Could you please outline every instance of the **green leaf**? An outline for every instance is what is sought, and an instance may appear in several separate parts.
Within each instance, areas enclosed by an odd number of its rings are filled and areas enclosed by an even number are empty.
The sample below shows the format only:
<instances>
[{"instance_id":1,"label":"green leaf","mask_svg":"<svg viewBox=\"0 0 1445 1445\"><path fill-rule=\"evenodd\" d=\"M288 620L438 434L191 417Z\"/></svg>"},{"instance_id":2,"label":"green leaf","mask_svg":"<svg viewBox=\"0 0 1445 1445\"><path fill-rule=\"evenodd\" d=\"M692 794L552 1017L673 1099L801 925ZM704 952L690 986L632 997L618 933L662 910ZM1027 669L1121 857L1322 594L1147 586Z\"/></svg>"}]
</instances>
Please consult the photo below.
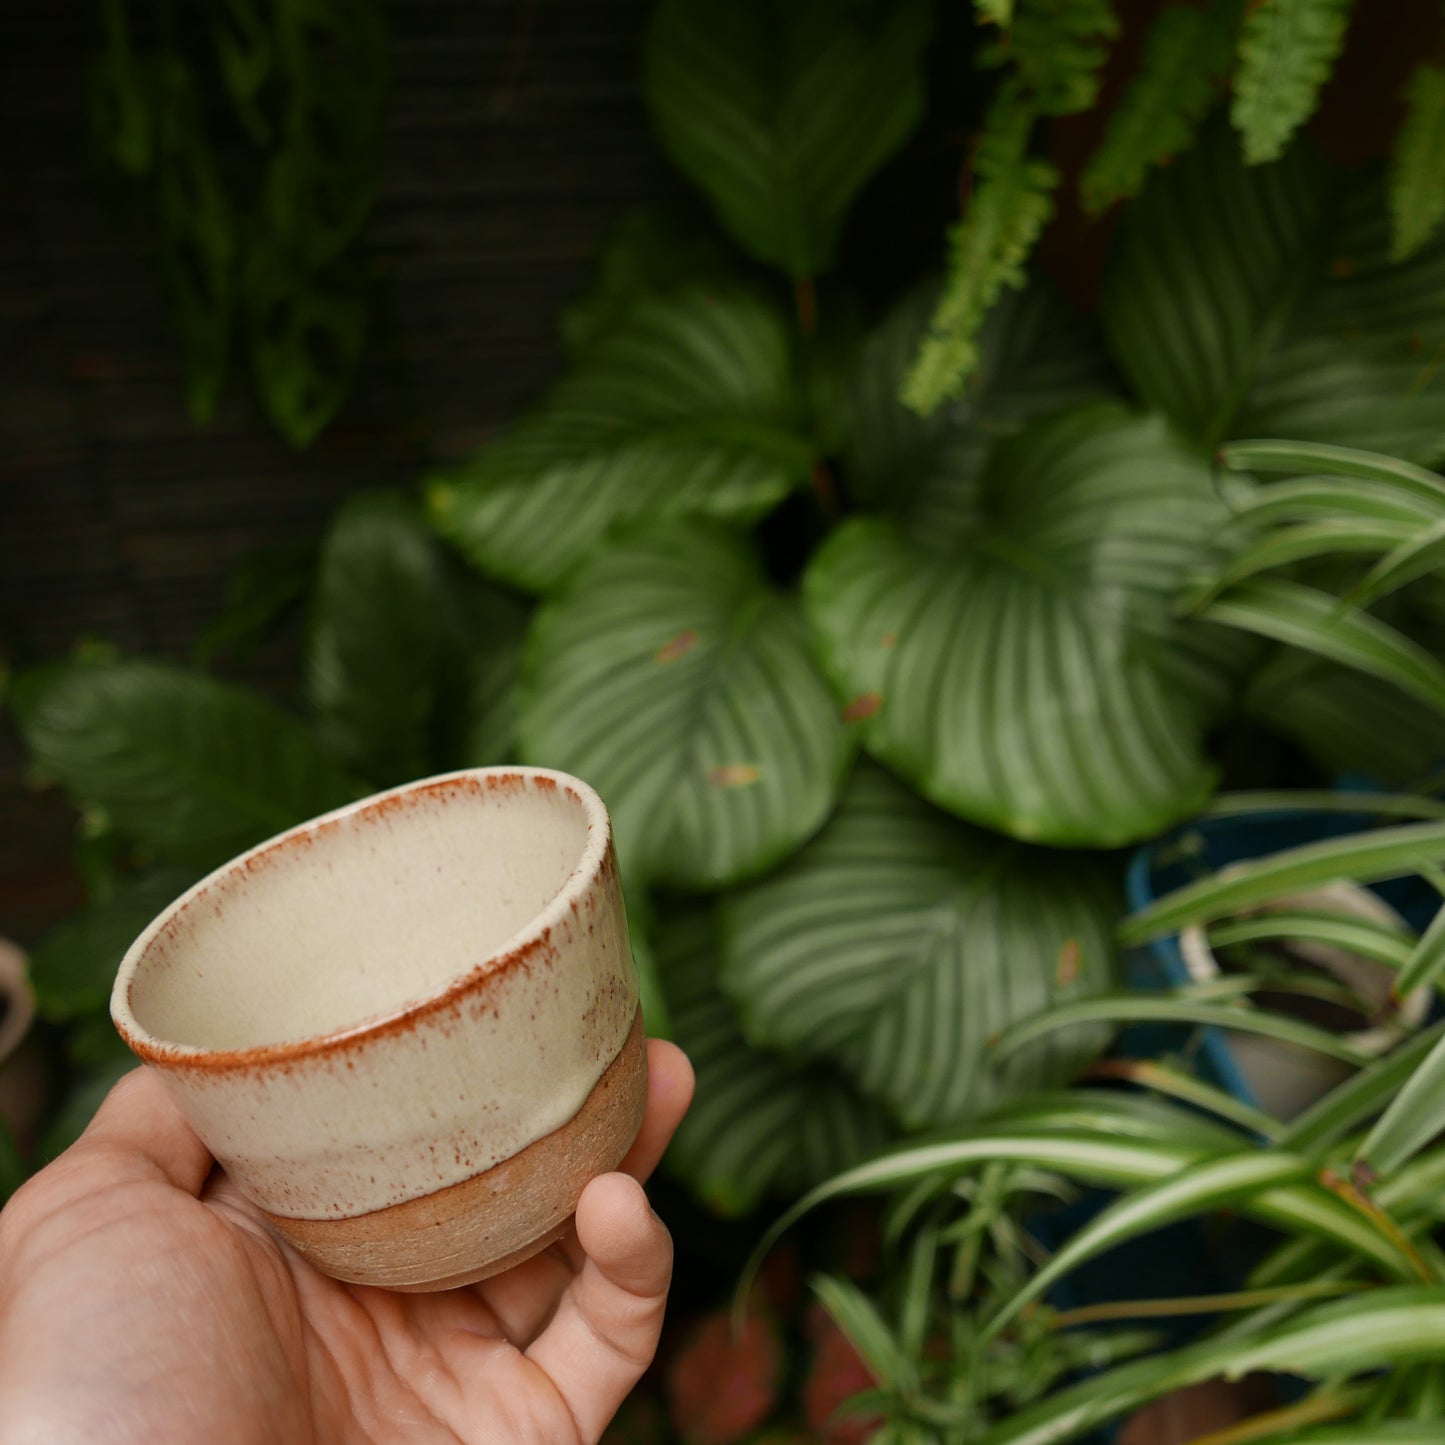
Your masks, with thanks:
<instances>
[{"instance_id":1,"label":"green leaf","mask_svg":"<svg viewBox=\"0 0 1445 1445\"><path fill-rule=\"evenodd\" d=\"M1392 224L1392 260L1404 260L1422 248L1439 229L1445 214L1445 110L1445 66L1422 64L1412 74L1406 91L1407 117L1397 136L1389 176L1389 200Z\"/></svg>"},{"instance_id":2,"label":"green leaf","mask_svg":"<svg viewBox=\"0 0 1445 1445\"><path fill-rule=\"evenodd\" d=\"M322 737L339 758L378 785L391 785L429 773L432 718L437 703L442 652L442 575L435 541L409 499L390 492L367 492L350 498L334 517L323 542L312 607L306 662L306 689Z\"/></svg>"},{"instance_id":3,"label":"green leaf","mask_svg":"<svg viewBox=\"0 0 1445 1445\"><path fill-rule=\"evenodd\" d=\"M998 37L980 54L982 66L1009 66L1012 71L1011 80L1036 114L1047 116L1072 115L1092 108L1097 100L1104 65L1109 55L1108 42L1118 35L1120 27L1111 0L1048 0L1044 3L1028 3L1018 6L1006 34Z\"/></svg>"},{"instance_id":4,"label":"green leaf","mask_svg":"<svg viewBox=\"0 0 1445 1445\"><path fill-rule=\"evenodd\" d=\"M1438 1416L1423 1422L1394 1420L1329 1427L1289 1434L1289 1445L1435 1445L1439 1438L1439 1421Z\"/></svg>"},{"instance_id":5,"label":"green leaf","mask_svg":"<svg viewBox=\"0 0 1445 1445\"><path fill-rule=\"evenodd\" d=\"M863 766L855 775L825 830L781 871L722 900L723 985L738 1007L751 1040L795 1056L827 1057L911 1127L973 1118L1005 1098L1068 1079L1101 1043L1100 1029L1082 1029L996 1068L983 1047L991 1034L1060 1000L1108 988L1115 973L1110 931L1117 905L1114 880L1100 863L1007 844L937 813L880 770Z\"/></svg>"},{"instance_id":6,"label":"green leaf","mask_svg":"<svg viewBox=\"0 0 1445 1445\"><path fill-rule=\"evenodd\" d=\"M1309 587L1279 579L1254 578L1235 586L1204 608L1202 617L1298 647L1388 682L1441 713L1445 713L1445 664L1401 633L1368 614L1342 610L1334 597Z\"/></svg>"},{"instance_id":7,"label":"green leaf","mask_svg":"<svg viewBox=\"0 0 1445 1445\"><path fill-rule=\"evenodd\" d=\"M1088 162L1079 184L1087 211L1098 213L1119 200L1137 194L1149 171L1172 160L1191 146L1200 125L1216 98L1219 82L1232 60L1240 8L1239 0L1215 0L1207 9L1172 4L1159 12L1145 40L1138 72L1111 114L1102 142Z\"/></svg>"},{"instance_id":8,"label":"green leaf","mask_svg":"<svg viewBox=\"0 0 1445 1445\"><path fill-rule=\"evenodd\" d=\"M1445 1039L1441 1039L1420 1063L1382 1114L1357 1152L1356 1167L1366 1169L1371 1177L1392 1175L1445 1129Z\"/></svg>"},{"instance_id":9,"label":"green leaf","mask_svg":"<svg viewBox=\"0 0 1445 1445\"><path fill-rule=\"evenodd\" d=\"M1285 650L1252 678L1245 700L1247 713L1296 741L1330 774L1358 768L1367 759L1370 773L1390 785L1404 785L1427 774L1441 759L1439 715L1435 710L1392 687L1382 687L1373 677L1302 653Z\"/></svg>"},{"instance_id":10,"label":"green leaf","mask_svg":"<svg viewBox=\"0 0 1445 1445\"><path fill-rule=\"evenodd\" d=\"M474 573L449 576L446 590L446 641L434 733L437 751L445 768L490 766L517 760L517 702L523 649L531 618L529 610L519 600Z\"/></svg>"},{"instance_id":11,"label":"green leaf","mask_svg":"<svg viewBox=\"0 0 1445 1445\"><path fill-rule=\"evenodd\" d=\"M697 1078L695 1101L665 1156L669 1167L718 1213L744 1215L770 1194L794 1194L878 1151L889 1135L881 1114L833 1071L823 1066L799 1067L747 1044L730 1004L717 988L716 926L709 910L694 908L664 923L656 937L656 965L671 1007L675 1040L689 1053Z\"/></svg>"},{"instance_id":12,"label":"green leaf","mask_svg":"<svg viewBox=\"0 0 1445 1445\"><path fill-rule=\"evenodd\" d=\"M304 447L314 440L339 412L346 399L366 334L368 281L359 264L347 256L314 271L268 239L252 243L243 279L253 378L270 421L293 446Z\"/></svg>"},{"instance_id":13,"label":"green leaf","mask_svg":"<svg viewBox=\"0 0 1445 1445\"><path fill-rule=\"evenodd\" d=\"M1299 127L1314 113L1322 89L1344 44L1352 0L1259 0L1247 7L1240 41L1231 118L1242 137L1246 158L1251 165L1278 159Z\"/></svg>"},{"instance_id":14,"label":"green leaf","mask_svg":"<svg viewBox=\"0 0 1445 1445\"><path fill-rule=\"evenodd\" d=\"M379 178L384 115L387 39L379 0L291 0L273 10L277 61L287 84L280 142L272 150L262 186L264 225L282 250L312 272L342 254L354 241L372 209Z\"/></svg>"},{"instance_id":15,"label":"green leaf","mask_svg":"<svg viewBox=\"0 0 1445 1445\"><path fill-rule=\"evenodd\" d=\"M953 535L940 531L926 548L880 518L846 522L814 555L804 579L804 601L823 665L865 747L942 807L1025 840L1114 847L1153 834L1204 805L1214 781L1202 741L1241 656L1226 633L1170 616L1179 575L1205 566L1224 513L1206 466L1180 447L1161 422L1100 405L1042 421L996 448Z\"/></svg>"},{"instance_id":16,"label":"green leaf","mask_svg":"<svg viewBox=\"0 0 1445 1445\"><path fill-rule=\"evenodd\" d=\"M1346 594L1345 601L1354 606L1365 607L1430 573L1437 572L1445 565L1445 516L1413 537L1402 540L1390 551Z\"/></svg>"},{"instance_id":17,"label":"green leaf","mask_svg":"<svg viewBox=\"0 0 1445 1445\"><path fill-rule=\"evenodd\" d=\"M1405 968L1413 953L1415 940L1413 933L1366 918L1354 918L1327 911L1316 912L1291 909L1220 921L1209 929L1210 947L1217 949L1248 942L1293 940L1321 944L1366 958L1397 970Z\"/></svg>"},{"instance_id":18,"label":"green leaf","mask_svg":"<svg viewBox=\"0 0 1445 1445\"><path fill-rule=\"evenodd\" d=\"M917 1372L872 1301L857 1285L843 1278L819 1274L809 1280L810 1285L823 1307L845 1335L877 1382L887 1390L902 1393L917 1389Z\"/></svg>"},{"instance_id":19,"label":"green leaf","mask_svg":"<svg viewBox=\"0 0 1445 1445\"><path fill-rule=\"evenodd\" d=\"M1436 238L1402 266L1388 263L1388 224L1375 174L1337 175L1301 143L1272 165L1247 168L1228 129L1213 124L1192 152L1152 178L1124 215L1106 276L1104 318L1114 353L1141 397L1168 416L1193 442L1208 450L1229 436L1293 437L1305 442L1342 443L1429 464L1445 456L1445 370L1434 363L1445 332L1445 239Z\"/></svg>"},{"instance_id":20,"label":"green leaf","mask_svg":"<svg viewBox=\"0 0 1445 1445\"><path fill-rule=\"evenodd\" d=\"M141 877L103 901L92 901L51 928L35 947L30 960L30 976L38 1007L45 1017L60 1021L106 1008L120 958L147 925L196 879L196 873L179 869L161 869Z\"/></svg>"},{"instance_id":21,"label":"green leaf","mask_svg":"<svg viewBox=\"0 0 1445 1445\"><path fill-rule=\"evenodd\" d=\"M617 328L633 305L642 299L704 283L713 285L737 282L740 269L737 258L718 234L692 225L670 213L645 208L626 217L609 237L596 264L592 286L566 309L561 320L562 337L570 355L577 358L593 341Z\"/></svg>"},{"instance_id":22,"label":"green leaf","mask_svg":"<svg viewBox=\"0 0 1445 1445\"><path fill-rule=\"evenodd\" d=\"M1445 478L1434 472L1386 454L1333 444L1259 438L1232 441L1219 448L1219 461L1231 470L1274 473L1314 474L1379 483L1396 488L1437 507L1445 500ZM1350 495L1349 489L1340 488L1341 495Z\"/></svg>"},{"instance_id":23,"label":"green leaf","mask_svg":"<svg viewBox=\"0 0 1445 1445\"><path fill-rule=\"evenodd\" d=\"M867 0L841 7L832 0L805 0L780 8L765 0L660 0L644 42L643 87L660 138L680 168L705 192L728 229L747 252L796 278L813 277L829 269L847 209L868 179L902 144L921 116L924 99L923 54L931 31L932 7L923 0Z\"/></svg>"},{"instance_id":24,"label":"green leaf","mask_svg":"<svg viewBox=\"0 0 1445 1445\"><path fill-rule=\"evenodd\" d=\"M1277 791L1244 791L1218 794L1207 809L1207 817L1237 817L1263 813L1306 811L1428 819L1445 818L1445 802L1436 799L1406 795L1348 790L1316 791L1305 789L1284 789Z\"/></svg>"},{"instance_id":25,"label":"green leaf","mask_svg":"<svg viewBox=\"0 0 1445 1445\"><path fill-rule=\"evenodd\" d=\"M978 334L979 361L963 394L924 418L903 405L898 394L937 302L937 283L918 288L903 299L870 335L860 353L848 394L849 421L844 450L851 495L862 504L898 516L914 541L965 535L975 515L978 477L993 446L1034 419L1084 401L1101 399L1114 392L1112 373L1096 326L1077 315L1053 290L1036 281L1023 291L1006 290L989 312Z\"/></svg>"},{"instance_id":26,"label":"green leaf","mask_svg":"<svg viewBox=\"0 0 1445 1445\"><path fill-rule=\"evenodd\" d=\"M1187 885L1159 899L1124 922L1120 929L1121 942L1130 947L1174 931L1188 924L1205 921L1340 878L1365 884L1410 874L1426 864L1445 862L1445 824L1436 821L1395 826L1285 849L1263 858L1232 864L1220 872Z\"/></svg>"},{"instance_id":27,"label":"green leaf","mask_svg":"<svg viewBox=\"0 0 1445 1445\"><path fill-rule=\"evenodd\" d=\"M1234 521L1256 527L1289 521L1312 522L1339 522L1356 519L1383 526L1395 525L1413 531L1430 522L1438 509L1421 497L1410 495L1393 486L1369 481L1352 481L1328 476L1281 482L1257 489L1250 497L1235 504Z\"/></svg>"},{"instance_id":28,"label":"green leaf","mask_svg":"<svg viewBox=\"0 0 1445 1445\"><path fill-rule=\"evenodd\" d=\"M473 563L502 580L534 592L555 587L592 551L605 532L620 519L701 514L750 524L810 476L813 450L802 434L806 407L797 389L789 330L775 309L750 292L696 290L643 300L628 311L623 322L591 344L544 404L463 467L432 480L428 500L433 521Z\"/></svg>"},{"instance_id":29,"label":"green leaf","mask_svg":"<svg viewBox=\"0 0 1445 1445\"><path fill-rule=\"evenodd\" d=\"M1259 1192L1305 1180L1315 1169L1308 1159L1286 1153L1251 1149L1240 1153L1204 1161L1117 1200L1071 1237L984 1325L983 1338L992 1339L1031 1302L1041 1298L1054 1284L1087 1261L1123 1243L1180 1220L1236 1206Z\"/></svg>"},{"instance_id":30,"label":"green leaf","mask_svg":"<svg viewBox=\"0 0 1445 1445\"><path fill-rule=\"evenodd\" d=\"M1269 531L1235 554L1226 567L1196 591L1189 591L1185 600L1190 610L1199 610L1228 588L1264 572L1299 562L1339 556L1374 555L1392 548L1409 536L1407 526L1401 522L1364 520L1357 517L1311 521Z\"/></svg>"},{"instance_id":31,"label":"green leaf","mask_svg":"<svg viewBox=\"0 0 1445 1445\"><path fill-rule=\"evenodd\" d=\"M1298 1152L1323 1153L1373 1116L1392 1100L1439 1040L1445 1036L1445 1024L1438 1024L1408 1039L1388 1055L1368 1064L1288 1124L1278 1141L1279 1147Z\"/></svg>"},{"instance_id":32,"label":"green leaf","mask_svg":"<svg viewBox=\"0 0 1445 1445\"><path fill-rule=\"evenodd\" d=\"M246 689L163 664L138 662L60 664L22 677L15 685L14 702L23 734L37 764L80 802L103 809L118 830L162 859L205 869L280 831L352 800L360 791L298 720Z\"/></svg>"},{"instance_id":33,"label":"green leaf","mask_svg":"<svg viewBox=\"0 0 1445 1445\"><path fill-rule=\"evenodd\" d=\"M720 887L766 868L791 852L824 822L839 791L851 748L832 698L809 659L803 625L795 605L769 587L747 542L725 527L695 519L656 523L618 540L579 570L570 586L540 609L527 648L519 719L524 757L589 779L611 809L624 873L634 882L661 882L696 890Z\"/></svg>"},{"instance_id":34,"label":"green leaf","mask_svg":"<svg viewBox=\"0 0 1445 1445\"><path fill-rule=\"evenodd\" d=\"M213 417L229 365L236 309L235 263L238 247L238 224L207 135L191 74L178 59L169 56L156 70L157 146L155 153L156 204L161 227L160 266L185 355L187 405L193 420L200 423Z\"/></svg>"},{"instance_id":35,"label":"green leaf","mask_svg":"<svg viewBox=\"0 0 1445 1445\"><path fill-rule=\"evenodd\" d=\"M1234 1379L1260 1370L1327 1379L1445 1358L1445 1299L1436 1287L1390 1287L1311 1308L1253 1340L1209 1339L1165 1355L1138 1360L1081 1381L1002 1421L980 1438L980 1445L1053 1445L1073 1439L1169 1391L1222 1374ZM1363 1429L1346 1436L1352 1445L1365 1445L1369 1435Z\"/></svg>"},{"instance_id":36,"label":"green leaf","mask_svg":"<svg viewBox=\"0 0 1445 1445\"><path fill-rule=\"evenodd\" d=\"M1056 1031L1088 1024L1142 1022L1190 1023L1258 1035L1302 1047L1356 1066L1365 1063L1368 1057L1334 1033L1241 1001L1221 1003L1183 994L1142 992L1110 995L1063 1003L1020 1019L1002 1032L992 1046L1001 1060Z\"/></svg>"},{"instance_id":37,"label":"green leaf","mask_svg":"<svg viewBox=\"0 0 1445 1445\"><path fill-rule=\"evenodd\" d=\"M1396 997L1406 997L1420 987L1435 984L1445 966L1445 908L1441 908L1416 943L1412 953L1402 968L1392 990Z\"/></svg>"},{"instance_id":38,"label":"green leaf","mask_svg":"<svg viewBox=\"0 0 1445 1445\"><path fill-rule=\"evenodd\" d=\"M1029 142L1038 112L1014 90L1007 88L992 108L975 163L976 188L961 222L950 230L946 279L918 355L900 391L902 401L923 417L962 391L981 359L976 337L987 313L1006 289L1021 289L1028 280L1023 266L1054 210L1053 193L1060 179L1054 167L1029 155Z\"/></svg>"}]
</instances>

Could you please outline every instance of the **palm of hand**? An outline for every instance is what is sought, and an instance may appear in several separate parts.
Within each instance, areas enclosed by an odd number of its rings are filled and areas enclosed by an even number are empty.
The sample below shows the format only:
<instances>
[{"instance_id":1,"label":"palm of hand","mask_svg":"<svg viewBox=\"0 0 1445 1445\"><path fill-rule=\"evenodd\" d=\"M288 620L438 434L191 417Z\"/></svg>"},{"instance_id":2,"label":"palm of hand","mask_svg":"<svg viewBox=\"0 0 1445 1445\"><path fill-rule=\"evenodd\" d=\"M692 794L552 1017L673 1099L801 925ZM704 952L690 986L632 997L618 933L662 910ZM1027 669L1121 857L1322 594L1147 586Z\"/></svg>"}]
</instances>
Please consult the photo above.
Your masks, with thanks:
<instances>
[{"instance_id":1,"label":"palm of hand","mask_svg":"<svg viewBox=\"0 0 1445 1445\"><path fill-rule=\"evenodd\" d=\"M96 1443L202 1441L210 1445L394 1442L464 1445L509 1441L594 1442L651 1357L661 1322L671 1263L670 1243L634 1181L613 1174L588 1186L572 1233L543 1254L481 1285L435 1294L407 1295L331 1281L276 1241L182 1123L156 1082L139 1070L123 1080L81 1142L22 1189L0 1215L0 1442L85 1438ZM679 1051L653 1042L648 1116L623 1169L638 1179L650 1172L688 1103L692 1077Z\"/></svg>"}]
</instances>

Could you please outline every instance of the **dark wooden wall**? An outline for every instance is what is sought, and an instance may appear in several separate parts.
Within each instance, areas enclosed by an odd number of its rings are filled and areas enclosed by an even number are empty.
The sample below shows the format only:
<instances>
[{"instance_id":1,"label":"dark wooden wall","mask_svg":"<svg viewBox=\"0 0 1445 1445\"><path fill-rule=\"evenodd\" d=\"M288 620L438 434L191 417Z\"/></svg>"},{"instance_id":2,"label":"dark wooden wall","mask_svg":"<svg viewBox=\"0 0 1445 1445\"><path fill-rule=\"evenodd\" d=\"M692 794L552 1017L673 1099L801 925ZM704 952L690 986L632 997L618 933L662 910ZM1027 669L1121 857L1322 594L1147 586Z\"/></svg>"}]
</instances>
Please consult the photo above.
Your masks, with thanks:
<instances>
[{"instance_id":1,"label":"dark wooden wall","mask_svg":"<svg viewBox=\"0 0 1445 1445\"><path fill-rule=\"evenodd\" d=\"M412 483L433 459L463 455L540 391L557 365L556 313L587 281L592 256L614 222L632 205L667 195L676 184L650 135L635 88L636 47L648 0L390 0L392 79L384 183L370 238L382 278L374 333L346 412L311 450L294 452L268 428L238 374L212 424L196 429L185 412L180 357L141 234L114 210L89 149L85 62L92 43L87 5L46 1L0 5L0 650L11 661L58 655L88 635L148 653L181 657L219 604L232 565L258 550L316 535L338 499L359 486ZM18 741L6 723L0 735L0 934L26 940L79 896L68 858L74 820L60 799L27 786Z\"/></svg>"}]
</instances>

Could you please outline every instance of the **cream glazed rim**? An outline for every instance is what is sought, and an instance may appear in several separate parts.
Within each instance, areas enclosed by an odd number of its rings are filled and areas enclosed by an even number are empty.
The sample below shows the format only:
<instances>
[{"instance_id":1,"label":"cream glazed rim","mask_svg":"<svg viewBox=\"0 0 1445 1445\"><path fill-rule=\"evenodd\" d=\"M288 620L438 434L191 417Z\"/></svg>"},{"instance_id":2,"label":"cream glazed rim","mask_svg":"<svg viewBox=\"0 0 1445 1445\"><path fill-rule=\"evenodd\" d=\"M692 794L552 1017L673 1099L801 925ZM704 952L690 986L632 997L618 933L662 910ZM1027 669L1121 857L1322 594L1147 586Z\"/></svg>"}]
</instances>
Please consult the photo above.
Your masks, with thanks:
<instances>
[{"instance_id":1,"label":"cream glazed rim","mask_svg":"<svg viewBox=\"0 0 1445 1445\"><path fill-rule=\"evenodd\" d=\"M152 921L124 953L111 993L111 1017L124 1042L145 1063L224 1071L322 1056L357 1041L397 1031L448 1006L488 977L524 960L545 943L553 927L583 901L590 887L612 867L610 818L600 795L584 781L563 771L541 767L504 765L453 771L408 782L356 800L284 830L227 861L186 889ZM581 806L587 826L586 846L559 890L520 928L499 943L489 955L427 993L415 995L396 1006L335 1029L255 1045L222 1048L185 1044L157 1037L138 1022L130 1007L130 994L141 965L155 941L214 886L301 838L323 834L354 818L432 791L444 795L460 784L504 785L509 780L562 789Z\"/></svg>"}]
</instances>

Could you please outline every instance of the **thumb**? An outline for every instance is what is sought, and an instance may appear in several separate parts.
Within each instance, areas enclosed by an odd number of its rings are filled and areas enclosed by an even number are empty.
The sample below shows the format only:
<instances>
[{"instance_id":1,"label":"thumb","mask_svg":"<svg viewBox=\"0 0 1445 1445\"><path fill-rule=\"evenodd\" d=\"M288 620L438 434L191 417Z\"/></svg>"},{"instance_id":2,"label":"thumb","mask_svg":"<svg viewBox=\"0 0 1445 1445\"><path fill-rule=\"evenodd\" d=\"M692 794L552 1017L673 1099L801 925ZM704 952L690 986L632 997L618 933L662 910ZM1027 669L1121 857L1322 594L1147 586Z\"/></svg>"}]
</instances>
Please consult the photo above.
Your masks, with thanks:
<instances>
[{"instance_id":1,"label":"thumb","mask_svg":"<svg viewBox=\"0 0 1445 1445\"><path fill-rule=\"evenodd\" d=\"M660 1336L672 1267L672 1244L666 1228L651 1209L641 1185L625 1174L610 1174L592 1181L583 1193L576 1215L577 1237L586 1256L586 1264L567 1289L550 1324L526 1353L545 1372L566 1402L584 1441L596 1442L622 1402L650 1363Z\"/></svg>"}]
</instances>

